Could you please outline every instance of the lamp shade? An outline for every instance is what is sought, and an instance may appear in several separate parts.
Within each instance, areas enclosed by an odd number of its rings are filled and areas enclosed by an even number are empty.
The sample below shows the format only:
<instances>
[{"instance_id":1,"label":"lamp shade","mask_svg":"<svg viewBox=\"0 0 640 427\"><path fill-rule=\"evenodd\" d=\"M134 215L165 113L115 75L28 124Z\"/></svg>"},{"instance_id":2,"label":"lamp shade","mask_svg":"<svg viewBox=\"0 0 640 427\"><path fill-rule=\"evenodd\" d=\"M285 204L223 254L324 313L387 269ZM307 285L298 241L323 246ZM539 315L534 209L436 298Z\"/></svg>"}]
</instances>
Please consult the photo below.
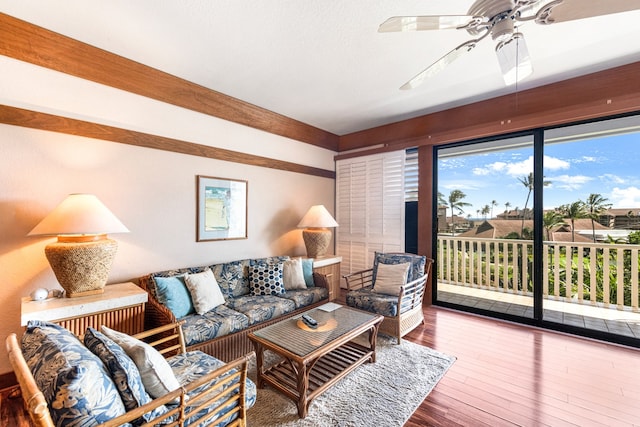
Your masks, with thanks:
<instances>
[{"instance_id":1,"label":"lamp shade","mask_svg":"<svg viewBox=\"0 0 640 427\"><path fill-rule=\"evenodd\" d=\"M30 231L29 236L46 235L87 235L113 233L125 233L130 231L120 221L94 194L71 194Z\"/></svg>"},{"instance_id":2,"label":"lamp shade","mask_svg":"<svg viewBox=\"0 0 640 427\"><path fill-rule=\"evenodd\" d=\"M89 194L71 194L61 203L30 232L29 236L48 235L58 235L58 241L45 246L45 254L58 281L65 291L67 297L74 297L91 295L103 292L117 249L117 242L107 238L106 233L123 233L129 231L96 196Z\"/></svg>"},{"instance_id":3,"label":"lamp shade","mask_svg":"<svg viewBox=\"0 0 640 427\"><path fill-rule=\"evenodd\" d=\"M298 224L297 228L323 228L338 227L338 224L332 216L323 205L314 205L306 213Z\"/></svg>"}]
</instances>

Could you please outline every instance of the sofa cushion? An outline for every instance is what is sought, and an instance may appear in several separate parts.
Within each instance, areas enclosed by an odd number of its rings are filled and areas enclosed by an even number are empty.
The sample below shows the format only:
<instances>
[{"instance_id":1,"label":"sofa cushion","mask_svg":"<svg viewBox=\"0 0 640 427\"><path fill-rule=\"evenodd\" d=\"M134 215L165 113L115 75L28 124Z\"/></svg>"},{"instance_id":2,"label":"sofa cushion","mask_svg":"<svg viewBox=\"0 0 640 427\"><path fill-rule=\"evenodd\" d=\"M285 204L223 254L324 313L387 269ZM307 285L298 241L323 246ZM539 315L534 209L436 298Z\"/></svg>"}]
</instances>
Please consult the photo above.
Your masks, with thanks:
<instances>
[{"instance_id":1,"label":"sofa cushion","mask_svg":"<svg viewBox=\"0 0 640 427\"><path fill-rule=\"evenodd\" d=\"M296 309L304 307L318 302L324 299L328 298L328 291L326 288L318 287L313 287L308 289L294 290L287 291L280 297L286 298L291 300L295 302Z\"/></svg>"},{"instance_id":2,"label":"sofa cushion","mask_svg":"<svg viewBox=\"0 0 640 427\"><path fill-rule=\"evenodd\" d=\"M209 267L203 266L201 267L195 267L175 269L167 270L154 273L144 277L149 277L150 275L151 280L148 280L149 286L148 292L156 299L158 299L158 294L156 278L161 277L173 277L187 274L188 273L198 273L203 271Z\"/></svg>"},{"instance_id":3,"label":"sofa cushion","mask_svg":"<svg viewBox=\"0 0 640 427\"><path fill-rule=\"evenodd\" d=\"M315 286L313 275L313 262L314 262L313 258L303 258L302 261L303 272L305 283L307 288Z\"/></svg>"},{"instance_id":4,"label":"sofa cushion","mask_svg":"<svg viewBox=\"0 0 640 427\"><path fill-rule=\"evenodd\" d=\"M283 263L278 263L276 264L257 264L250 267L250 277L251 295L253 296L268 295L279 295L285 292L283 281Z\"/></svg>"},{"instance_id":5,"label":"sofa cushion","mask_svg":"<svg viewBox=\"0 0 640 427\"><path fill-rule=\"evenodd\" d=\"M71 332L58 325L42 321L29 321L22 339L22 349L26 362L46 400L53 420L56 426L82 426L100 424L125 413L125 408L115 385L101 360L84 346Z\"/></svg>"},{"instance_id":6,"label":"sofa cushion","mask_svg":"<svg viewBox=\"0 0 640 427\"><path fill-rule=\"evenodd\" d=\"M285 290L306 289L307 287L305 281L302 263L302 260L299 258L295 258L283 262L283 282Z\"/></svg>"},{"instance_id":7,"label":"sofa cushion","mask_svg":"<svg viewBox=\"0 0 640 427\"><path fill-rule=\"evenodd\" d=\"M348 292L346 296L346 302L348 306L394 318L398 313L398 296L388 295L377 293L373 291L372 286L368 286L360 289Z\"/></svg>"},{"instance_id":8,"label":"sofa cushion","mask_svg":"<svg viewBox=\"0 0 640 427\"><path fill-rule=\"evenodd\" d=\"M173 356L167 360L181 385L185 385L194 381L214 370L224 365L224 362L200 351L193 351ZM246 409L252 408L256 400L257 393L255 384L247 378L246 383L245 395ZM201 385L189 393L189 396L194 396L222 381L228 376L238 371L232 371L208 383ZM218 408L222 402L222 398L209 405L204 409L200 411L188 420L187 424L194 421L198 418ZM234 408L232 405L221 412L219 416L204 424L209 425ZM238 383L237 379L222 386L224 391ZM227 425L237 417L234 416L229 420L216 425L220 427ZM195 404L199 403L189 399Z\"/></svg>"},{"instance_id":9,"label":"sofa cushion","mask_svg":"<svg viewBox=\"0 0 640 427\"><path fill-rule=\"evenodd\" d=\"M398 296L400 295L401 288L406 284L409 271L411 264L407 262L408 263L394 264L386 264L380 263L377 265L375 285L374 286L374 291L379 293Z\"/></svg>"},{"instance_id":10,"label":"sofa cushion","mask_svg":"<svg viewBox=\"0 0 640 427\"><path fill-rule=\"evenodd\" d=\"M169 308L177 319L178 319L195 312L190 293L186 286L184 274L179 276L164 277L158 276L154 278L156 289L157 300Z\"/></svg>"},{"instance_id":11,"label":"sofa cushion","mask_svg":"<svg viewBox=\"0 0 640 427\"><path fill-rule=\"evenodd\" d=\"M88 327L84 336L84 343L89 350L100 358L106 367L120 395L126 410L129 411L152 401L145 389L138 369L131 359L118 344L94 328ZM135 426L151 420L167 412L167 408L163 405L150 412L145 414L139 419L132 422Z\"/></svg>"},{"instance_id":12,"label":"sofa cushion","mask_svg":"<svg viewBox=\"0 0 640 427\"><path fill-rule=\"evenodd\" d=\"M182 327L186 345L189 346L201 343L239 331L249 326L249 320L247 316L230 308L225 305L221 305L201 315L194 314L181 319L185 322Z\"/></svg>"},{"instance_id":13,"label":"sofa cushion","mask_svg":"<svg viewBox=\"0 0 640 427\"><path fill-rule=\"evenodd\" d=\"M201 273L189 274L185 275L185 282L192 299L195 311L199 314L203 314L216 307L225 303L225 299L215 278L211 270L207 269Z\"/></svg>"},{"instance_id":14,"label":"sofa cushion","mask_svg":"<svg viewBox=\"0 0 640 427\"><path fill-rule=\"evenodd\" d=\"M248 317L249 322L249 326L254 324L273 319L295 310L296 306L293 300L271 295L265 295L261 296L244 296L227 301L227 305L231 307L232 309L242 313Z\"/></svg>"},{"instance_id":15,"label":"sofa cushion","mask_svg":"<svg viewBox=\"0 0 640 427\"><path fill-rule=\"evenodd\" d=\"M180 387L180 386L165 358L154 348L148 344L141 341L124 333L113 330L103 325L101 328L102 333L117 343L133 361L136 365L139 371L146 390L152 398L156 398L160 397Z\"/></svg>"},{"instance_id":16,"label":"sofa cushion","mask_svg":"<svg viewBox=\"0 0 640 427\"><path fill-rule=\"evenodd\" d=\"M242 296L250 294L250 289L248 279L248 272L249 260L239 260L241 261L236 261L213 265L210 267L222 291L226 298Z\"/></svg>"},{"instance_id":17,"label":"sofa cushion","mask_svg":"<svg viewBox=\"0 0 640 427\"><path fill-rule=\"evenodd\" d=\"M411 265L407 281L411 282L424 275L424 273L426 262L426 256L422 256L408 253L387 253L375 252L373 268L373 284L375 285L377 265L380 263L387 264L399 264L409 262Z\"/></svg>"}]
</instances>

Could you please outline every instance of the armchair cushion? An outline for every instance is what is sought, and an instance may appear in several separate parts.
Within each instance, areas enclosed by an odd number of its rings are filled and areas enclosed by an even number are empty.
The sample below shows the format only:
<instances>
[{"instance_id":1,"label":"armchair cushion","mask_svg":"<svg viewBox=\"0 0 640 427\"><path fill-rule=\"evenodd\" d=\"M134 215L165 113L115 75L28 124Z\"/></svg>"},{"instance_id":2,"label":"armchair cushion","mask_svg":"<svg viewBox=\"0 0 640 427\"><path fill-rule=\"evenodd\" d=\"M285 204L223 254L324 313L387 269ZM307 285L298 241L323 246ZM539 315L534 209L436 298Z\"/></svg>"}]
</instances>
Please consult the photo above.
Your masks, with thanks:
<instances>
[{"instance_id":1,"label":"armchair cushion","mask_svg":"<svg viewBox=\"0 0 640 427\"><path fill-rule=\"evenodd\" d=\"M377 266L377 272L374 287L374 291L379 293L391 295L399 296L402 286L406 284L409 270L412 264L408 263L394 264L385 264L379 263Z\"/></svg>"},{"instance_id":2,"label":"armchair cushion","mask_svg":"<svg viewBox=\"0 0 640 427\"><path fill-rule=\"evenodd\" d=\"M156 398L160 397L180 387L180 385L177 380L165 358L154 348L148 344L124 333L113 330L103 325L101 329L103 333L117 344L122 347L125 352L133 361L137 367L141 376L145 389L151 397Z\"/></svg>"},{"instance_id":3,"label":"armchair cushion","mask_svg":"<svg viewBox=\"0 0 640 427\"><path fill-rule=\"evenodd\" d=\"M89 327L84 336L84 343L89 350L100 358L105 365L116 386L126 410L129 411L152 401L145 389L138 369L132 360L119 345L103 334L93 328ZM166 406L162 405L150 412L142 415L141 419L134 421L134 425L138 425L151 420L167 412Z\"/></svg>"},{"instance_id":4,"label":"armchair cushion","mask_svg":"<svg viewBox=\"0 0 640 427\"><path fill-rule=\"evenodd\" d=\"M381 263L384 264L392 264L411 263L411 267L409 271L409 275L407 281L411 282L418 279L419 277L423 276L425 271L426 257L418 255L406 253L387 253L375 252L373 268L373 284L375 285L377 265Z\"/></svg>"},{"instance_id":5,"label":"armchair cushion","mask_svg":"<svg viewBox=\"0 0 640 427\"><path fill-rule=\"evenodd\" d=\"M51 416L56 426L77 425L95 425L109 420L125 413L125 407L113 382L101 360L84 346L71 332L58 325L42 321L29 321L25 333L22 338L22 351L28 366L51 411Z\"/></svg>"},{"instance_id":6,"label":"armchair cushion","mask_svg":"<svg viewBox=\"0 0 640 427\"><path fill-rule=\"evenodd\" d=\"M186 385L194 381L224 365L225 363L202 352L198 351L193 351L176 355L167 360L181 385ZM256 400L257 392L255 384L247 378L245 393L245 401L247 409L253 406ZM220 377L215 380L202 385L189 392L189 396L193 397L212 387L216 384L223 381L229 375L236 372L235 370ZM210 412L217 409L223 401L220 399L211 404L192 416L192 418L197 419ZM232 405L222 411L212 422L222 417L234 408ZM237 384L239 380L235 380L223 385L221 389L225 390ZM190 398L188 405L193 406L202 403ZM232 421L232 419L216 426L222 427ZM190 412L188 408L186 412Z\"/></svg>"},{"instance_id":7,"label":"armchair cushion","mask_svg":"<svg viewBox=\"0 0 640 427\"><path fill-rule=\"evenodd\" d=\"M348 292L346 296L346 302L348 306L389 317L395 317L398 313L398 296L384 294L375 292L372 286L368 286L360 289Z\"/></svg>"}]
</instances>

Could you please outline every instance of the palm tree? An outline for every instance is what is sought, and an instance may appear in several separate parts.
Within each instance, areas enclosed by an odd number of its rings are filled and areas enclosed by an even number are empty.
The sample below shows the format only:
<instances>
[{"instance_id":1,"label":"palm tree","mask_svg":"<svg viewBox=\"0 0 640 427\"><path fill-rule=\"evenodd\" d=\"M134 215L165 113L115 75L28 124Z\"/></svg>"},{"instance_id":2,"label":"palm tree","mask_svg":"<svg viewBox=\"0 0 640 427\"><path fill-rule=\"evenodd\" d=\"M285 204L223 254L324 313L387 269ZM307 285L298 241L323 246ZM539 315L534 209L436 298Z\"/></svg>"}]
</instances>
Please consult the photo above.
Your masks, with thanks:
<instances>
[{"instance_id":1,"label":"palm tree","mask_svg":"<svg viewBox=\"0 0 640 427\"><path fill-rule=\"evenodd\" d=\"M486 219L488 214L490 213L491 209L489 205L485 205L482 209L481 212L484 217L485 221Z\"/></svg>"},{"instance_id":2,"label":"palm tree","mask_svg":"<svg viewBox=\"0 0 640 427\"><path fill-rule=\"evenodd\" d=\"M464 209L463 208L467 206L471 206L471 204L466 202L462 201L466 196L466 194L460 190L451 190L448 200L448 203L451 209L451 220L452 232L454 229L454 214L456 210L459 213L463 213Z\"/></svg>"},{"instance_id":3,"label":"palm tree","mask_svg":"<svg viewBox=\"0 0 640 427\"><path fill-rule=\"evenodd\" d=\"M550 230L556 226L565 224L563 216L559 212L555 211L546 211L543 216L543 226L546 232L547 241L551 240L550 237Z\"/></svg>"},{"instance_id":4,"label":"palm tree","mask_svg":"<svg viewBox=\"0 0 640 427\"><path fill-rule=\"evenodd\" d=\"M509 211L509 207L511 207L511 203L510 202L506 202L505 205L505 213L509 214L508 213Z\"/></svg>"},{"instance_id":5,"label":"palm tree","mask_svg":"<svg viewBox=\"0 0 640 427\"><path fill-rule=\"evenodd\" d=\"M610 203L606 203L608 199L597 193L591 193L584 204L588 212L586 217L590 218L592 227L592 237L594 242L596 242L595 231L595 220L606 210L613 205Z\"/></svg>"},{"instance_id":6,"label":"palm tree","mask_svg":"<svg viewBox=\"0 0 640 427\"><path fill-rule=\"evenodd\" d=\"M438 191L437 193L438 199L438 204L441 205L448 205L447 199L446 198L444 194Z\"/></svg>"},{"instance_id":7,"label":"palm tree","mask_svg":"<svg viewBox=\"0 0 640 427\"><path fill-rule=\"evenodd\" d=\"M559 206L556 210L565 218L569 218L571 223L572 243L575 239L574 229L575 219L584 218L587 216L587 211L584 202L579 200L572 203Z\"/></svg>"},{"instance_id":8,"label":"palm tree","mask_svg":"<svg viewBox=\"0 0 640 427\"><path fill-rule=\"evenodd\" d=\"M498 206L498 202L496 200L492 200L491 203L491 210L490 217L493 218L493 208L496 206Z\"/></svg>"},{"instance_id":9,"label":"palm tree","mask_svg":"<svg viewBox=\"0 0 640 427\"><path fill-rule=\"evenodd\" d=\"M523 210L522 220L521 235L524 228L525 217L527 216L527 207L530 196L534 188L534 176L533 172L529 172L528 176L522 178L518 178L519 182L520 182L528 189L528 193ZM548 181L543 181L543 186L547 186L552 182Z\"/></svg>"}]
</instances>

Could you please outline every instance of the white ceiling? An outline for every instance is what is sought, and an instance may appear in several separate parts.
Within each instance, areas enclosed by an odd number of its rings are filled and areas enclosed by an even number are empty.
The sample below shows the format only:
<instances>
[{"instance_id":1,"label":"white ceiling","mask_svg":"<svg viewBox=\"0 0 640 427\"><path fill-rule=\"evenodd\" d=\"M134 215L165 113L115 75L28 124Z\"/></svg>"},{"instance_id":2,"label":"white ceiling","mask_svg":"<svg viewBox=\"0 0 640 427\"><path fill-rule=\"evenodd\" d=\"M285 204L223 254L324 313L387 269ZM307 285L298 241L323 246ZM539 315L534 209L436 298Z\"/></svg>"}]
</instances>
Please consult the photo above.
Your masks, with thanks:
<instances>
[{"instance_id":1,"label":"white ceiling","mask_svg":"<svg viewBox=\"0 0 640 427\"><path fill-rule=\"evenodd\" d=\"M513 92L516 88L504 86L491 40L484 40L479 46L418 88L411 91L400 91L399 87L447 52L470 38L464 30L447 30L407 33L377 33L377 27L388 17L402 15L466 14L473 0L200 0L0 0L0 11L194 82L223 93L339 135L345 134ZM521 90L633 62L640 61L640 10L545 26L528 22L519 27L526 37L535 73L517 87Z\"/></svg>"}]
</instances>

